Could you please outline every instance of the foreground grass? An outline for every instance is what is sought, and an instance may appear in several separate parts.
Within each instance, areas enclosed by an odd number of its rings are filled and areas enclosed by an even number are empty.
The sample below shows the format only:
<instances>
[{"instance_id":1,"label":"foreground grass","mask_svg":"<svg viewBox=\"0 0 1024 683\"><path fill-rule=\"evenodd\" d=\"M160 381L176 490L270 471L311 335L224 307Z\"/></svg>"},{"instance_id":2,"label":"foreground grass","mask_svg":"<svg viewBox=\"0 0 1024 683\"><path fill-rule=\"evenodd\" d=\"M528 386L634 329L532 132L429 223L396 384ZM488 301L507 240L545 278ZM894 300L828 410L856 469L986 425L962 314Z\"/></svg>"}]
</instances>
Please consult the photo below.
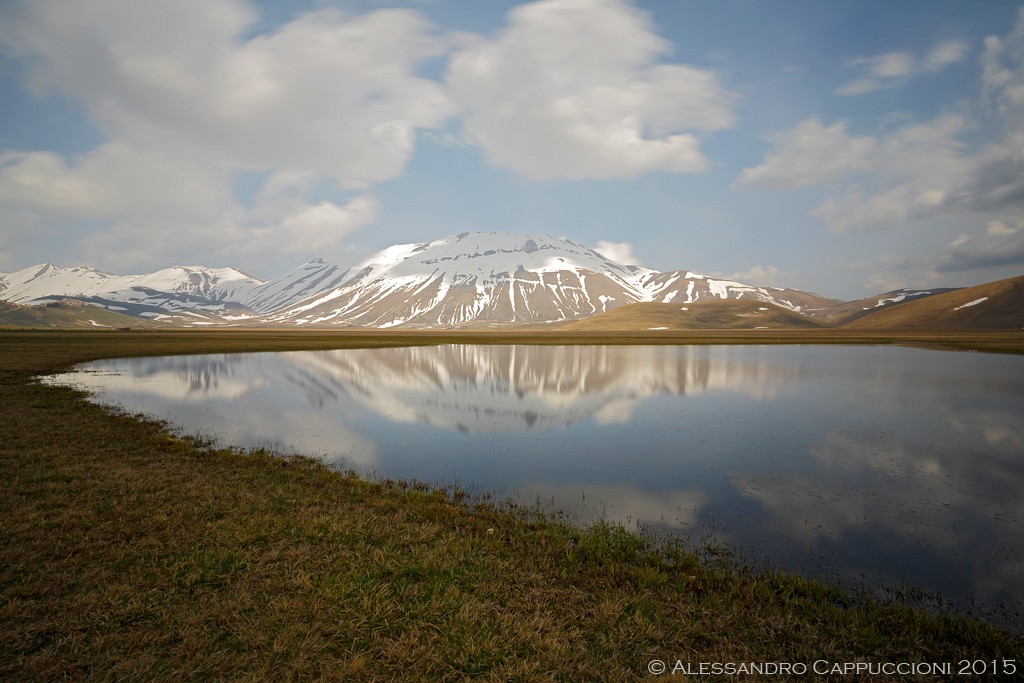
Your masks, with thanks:
<instances>
[{"instance_id":1,"label":"foreground grass","mask_svg":"<svg viewBox=\"0 0 1024 683\"><path fill-rule=\"evenodd\" d=\"M684 552L651 552L634 536L604 525L583 533L522 514L459 501L420 486L363 481L304 460L234 453L171 437L158 424L107 412L69 390L33 384L30 378L91 358L177 352L215 352L477 341L481 335L361 334L0 332L0 502L0 680L180 680L184 679L309 680L643 680L650 659L689 662L946 662L1024 659L1022 639L970 619L853 599L835 589L784 575L758 574L698 561ZM1021 340L1012 336L988 342L1013 352ZM524 341L518 337L483 334L488 341Z\"/></svg>"}]
</instances>

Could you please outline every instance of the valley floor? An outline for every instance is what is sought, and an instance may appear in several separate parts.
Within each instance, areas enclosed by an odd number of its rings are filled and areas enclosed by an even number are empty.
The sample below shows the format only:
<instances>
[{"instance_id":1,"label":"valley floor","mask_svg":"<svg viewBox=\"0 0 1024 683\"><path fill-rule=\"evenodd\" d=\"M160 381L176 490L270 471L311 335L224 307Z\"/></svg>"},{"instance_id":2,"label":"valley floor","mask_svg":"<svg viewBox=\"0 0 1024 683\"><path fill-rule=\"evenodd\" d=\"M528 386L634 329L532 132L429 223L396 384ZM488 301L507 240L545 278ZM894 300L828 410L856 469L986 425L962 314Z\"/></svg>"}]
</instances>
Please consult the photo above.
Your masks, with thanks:
<instances>
[{"instance_id":1,"label":"valley floor","mask_svg":"<svg viewBox=\"0 0 1024 683\"><path fill-rule=\"evenodd\" d=\"M1017 333L872 335L833 331L657 334L544 334L502 331L454 333L251 331L102 332L0 331L0 502L0 680L466 680L639 680L665 666L769 662L831 667L848 663L948 663L955 673L961 661L1024 665L1024 639L963 616L925 613L899 604L879 604L802 578L753 571L674 548L652 549L624 530L603 525L583 532L521 511L504 510L411 483L369 482L304 460L216 450L197 441L171 437L160 424L104 411L73 391L34 383L31 378L99 357L449 343L893 343L1023 353L1024 335ZM860 679L854 670L829 680Z\"/></svg>"}]
</instances>

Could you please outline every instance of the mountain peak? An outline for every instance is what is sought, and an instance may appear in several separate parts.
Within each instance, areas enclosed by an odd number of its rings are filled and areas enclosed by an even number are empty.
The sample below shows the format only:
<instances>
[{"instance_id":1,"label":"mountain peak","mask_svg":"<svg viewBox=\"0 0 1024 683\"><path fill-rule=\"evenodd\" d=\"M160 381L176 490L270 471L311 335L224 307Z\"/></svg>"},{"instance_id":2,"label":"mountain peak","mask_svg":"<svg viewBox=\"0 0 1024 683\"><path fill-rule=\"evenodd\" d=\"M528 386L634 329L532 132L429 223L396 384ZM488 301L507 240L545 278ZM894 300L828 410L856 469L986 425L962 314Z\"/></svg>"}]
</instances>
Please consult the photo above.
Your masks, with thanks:
<instances>
[{"instance_id":1,"label":"mountain peak","mask_svg":"<svg viewBox=\"0 0 1024 683\"><path fill-rule=\"evenodd\" d=\"M213 269L197 266L176 266L145 275L116 276L82 268L62 269L47 263L3 277L3 297L17 303L39 302L44 296L67 296L138 315L166 319L168 314L187 321L187 311L202 311L205 324L244 319L273 324L307 326L339 325L383 328L402 325L420 328L553 322L574 320L636 302L687 304L703 299L740 299L773 303L797 312L807 305L800 291L777 292L680 270L665 273L617 263L591 249L566 239L540 233L460 232L426 242L395 245L379 251L348 271L318 256L274 280L263 282L236 269Z\"/></svg>"}]
</instances>

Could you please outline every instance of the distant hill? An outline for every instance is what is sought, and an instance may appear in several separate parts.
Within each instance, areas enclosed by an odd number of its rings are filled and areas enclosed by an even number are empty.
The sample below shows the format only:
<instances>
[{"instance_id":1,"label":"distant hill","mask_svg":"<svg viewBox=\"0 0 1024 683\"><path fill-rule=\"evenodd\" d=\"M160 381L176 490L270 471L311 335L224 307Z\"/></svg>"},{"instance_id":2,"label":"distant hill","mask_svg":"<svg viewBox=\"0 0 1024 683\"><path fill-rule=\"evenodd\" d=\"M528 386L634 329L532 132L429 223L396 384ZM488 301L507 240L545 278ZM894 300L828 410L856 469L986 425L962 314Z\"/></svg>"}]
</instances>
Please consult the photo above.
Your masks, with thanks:
<instances>
[{"instance_id":1,"label":"distant hill","mask_svg":"<svg viewBox=\"0 0 1024 683\"><path fill-rule=\"evenodd\" d=\"M899 289L853 301L837 304L813 316L831 324L838 325L843 325L861 317L869 315L882 309L901 305L930 296L947 292L956 291L956 288L933 288L926 290Z\"/></svg>"},{"instance_id":2,"label":"distant hill","mask_svg":"<svg viewBox=\"0 0 1024 683\"><path fill-rule=\"evenodd\" d=\"M691 304L640 303L630 304L580 320L560 325L558 329L564 331L612 331L732 329L823 328L827 324L781 307L760 301L707 299Z\"/></svg>"},{"instance_id":3,"label":"distant hill","mask_svg":"<svg viewBox=\"0 0 1024 683\"><path fill-rule=\"evenodd\" d=\"M111 329L131 328L136 329L162 327L139 318L113 312L100 307L87 305L75 300L53 302L47 305L25 306L5 301L0 301L0 328L21 327L39 327Z\"/></svg>"},{"instance_id":4,"label":"distant hill","mask_svg":"<svg viewBox=\"0 0 1024 683\"><path fill-rule=\"evenodd\" d=\"M974 330L1024 330L1024 275L967 288L954 290L904 302L897 306L881 308L857 317L844 324L843 328L867 329Z\"/></svg>"}]
</instances>

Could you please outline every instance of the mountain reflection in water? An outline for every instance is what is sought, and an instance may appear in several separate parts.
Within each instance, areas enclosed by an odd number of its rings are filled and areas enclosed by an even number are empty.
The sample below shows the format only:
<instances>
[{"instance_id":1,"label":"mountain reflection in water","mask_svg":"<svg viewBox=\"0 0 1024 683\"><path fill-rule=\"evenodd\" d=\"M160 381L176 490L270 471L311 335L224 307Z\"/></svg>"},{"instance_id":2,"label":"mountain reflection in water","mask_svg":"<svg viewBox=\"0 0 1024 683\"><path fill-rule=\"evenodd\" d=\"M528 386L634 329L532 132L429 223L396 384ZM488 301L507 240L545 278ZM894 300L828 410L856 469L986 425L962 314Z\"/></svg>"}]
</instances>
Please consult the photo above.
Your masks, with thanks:
<instances>
[{"instance_id":1,"label":"mountain reflection in water","mask_svg":"<svg viewBox=\"0 0 1024 683\"><path fill-rule=\"evenodd\" d=\"M965 606L974 601L980 610L1021 609L1024 590L1024 414L1024 357L895 348L741 346L451 346L102 360L51 380L96 391L98 401L157 416L230 445L312 454L367 474L459 485L561 509L583 524L600 518L685 534L708 535L787 569L828 573L870 585L912 583Z\"/></svg>"}]
</instances>

